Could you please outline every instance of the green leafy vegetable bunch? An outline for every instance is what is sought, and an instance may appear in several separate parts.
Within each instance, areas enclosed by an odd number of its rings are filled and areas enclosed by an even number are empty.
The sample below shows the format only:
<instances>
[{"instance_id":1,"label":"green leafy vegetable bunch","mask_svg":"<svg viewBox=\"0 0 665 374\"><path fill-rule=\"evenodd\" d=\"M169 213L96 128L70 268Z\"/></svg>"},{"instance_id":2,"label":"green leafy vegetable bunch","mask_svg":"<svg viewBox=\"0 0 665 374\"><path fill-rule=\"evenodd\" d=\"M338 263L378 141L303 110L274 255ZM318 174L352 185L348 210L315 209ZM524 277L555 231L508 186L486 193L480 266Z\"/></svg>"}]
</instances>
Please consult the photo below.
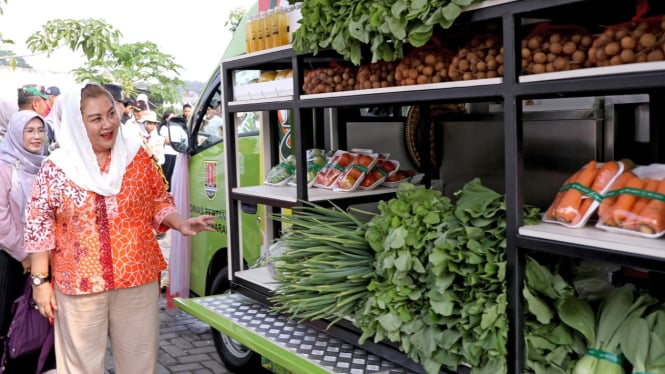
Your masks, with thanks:
<instances>
[{"instance_id":1,"label":"green leafy vegetable bunch","mask_svg":"<svg viewBox=\"0 0 665 374\"><path fill-rule=\"evenodd\" d=\"M445 29L449 28L465 8L478 0L359 0L312 0L303 2L301 26L293 35L293 48L298 51L312 51L316 53L319 48L332 48L346 59L356 65L360 65L362 57L361 51L364 45L369 45L372 55L372 62L382 61L391 61L403 57L403 45L405 41L416 47L424 46L430 39L436 25Z\"/></svg>"},{"instance_id":2,"label":"green leafy vegetable bunch","mask_svg":"<svg viewBox=\"0 0 665 374\"><path fill-rule=\"evenodd\" d=\"M426 330L427 325L423 311L428 308L426 263L437 237L446 230L448 221L452 215L454 208L449 198L442 196L440 192L404 183L400 185L400 189L394 198L379 203L380 214L372 218L368 224L366 236L368 242L375 252L374 276L368 288L369 295L364 307L356 315L355 323L363 332L360 343L372 337L375 342L386 340L399 343L402 350L411 358L426 365L432 359L429 355L431 351L425 348L426 343L435 340L433 336L426 336L431 333L440 333L440 331ZM413 344L413 335L419 336L419 343Z\"/></svg>"},{"instance_id":3,"label":"green leafy vegetable bunch","mask_svg":"<svg viewBox=\"0 0 665 374\"><path fill-rule=\"evenodd\" d=\"M576 289L559 274L562 267L568 267L568 262L551 260L547 260L547 266L540 263L528 255L526 261L523 294L525 302L524 321L524 337L526 352L526 369L536 374L562 374L571 373L578 359L586 353L586 344L582 335L561 321L557 313L557 306L568 298L576 295Z\"/></svg>"}]
</instances>

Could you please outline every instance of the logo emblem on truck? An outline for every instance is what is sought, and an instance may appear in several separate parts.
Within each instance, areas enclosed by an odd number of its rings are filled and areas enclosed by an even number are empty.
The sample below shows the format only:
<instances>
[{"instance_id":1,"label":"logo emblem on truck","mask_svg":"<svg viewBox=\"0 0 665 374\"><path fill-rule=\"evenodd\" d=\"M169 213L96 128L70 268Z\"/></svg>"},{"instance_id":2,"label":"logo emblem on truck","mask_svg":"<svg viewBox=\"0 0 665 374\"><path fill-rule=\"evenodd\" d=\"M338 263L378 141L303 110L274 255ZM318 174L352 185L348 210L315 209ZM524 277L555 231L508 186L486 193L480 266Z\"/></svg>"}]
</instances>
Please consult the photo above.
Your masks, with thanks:
<instances>
[{"instance_id":1,"label":"logo emblem on truck","mask_svg":"<svg viewBox=\"0 0 665 374\"><path fill-rule=\"evenodd\" d=\"M217 165L217 161L205 161L205 192L208 199L213 200L217 192L217 176L215 170Z\"/></svg>"}]
</instances>

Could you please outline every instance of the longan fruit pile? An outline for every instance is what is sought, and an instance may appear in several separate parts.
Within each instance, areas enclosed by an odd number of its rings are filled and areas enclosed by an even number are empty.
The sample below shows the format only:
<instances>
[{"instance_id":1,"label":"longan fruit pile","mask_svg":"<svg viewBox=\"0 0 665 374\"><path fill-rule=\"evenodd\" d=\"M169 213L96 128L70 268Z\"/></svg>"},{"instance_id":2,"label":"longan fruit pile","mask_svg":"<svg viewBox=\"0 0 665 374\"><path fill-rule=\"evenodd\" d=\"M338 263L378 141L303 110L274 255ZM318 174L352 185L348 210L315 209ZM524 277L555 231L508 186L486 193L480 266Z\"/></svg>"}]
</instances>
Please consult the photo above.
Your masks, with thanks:
<instances>
[{"instance_id":1,"label":"longan fruit pile","mask_svg":"<svg viewBox=\"0 0 665 374\"><path fill-rule=\"evenodd\" d=\"M448 72L449 77L454 81L491 78L503 76L504 70L504 61L502 41L496 36L492 34L475 36L465 47L461 49L453 59Z\"/></svg>"},{"instance_id":2,"label":"longan fruit pile","mask_svg":"<svg viewBox=\"0 0 665 374\"><path fill-rule=\"evenodd\" d=\"M416 48L400 61L395 70L395 79L398 85L409 85L435 83L449 81L448 74L448 68L453 56L453 52L446 48L435 49L428 46Z\"/></svg>"},{"instance_id":3,"label":"longan fruit pile","mask_svg":"<svg viewBox=\"0 0 665 374\"><path fill-rule=\"evenodd\" d=\"M588 52L588 59L596 66L605 66L626 64L640 62L665 61L665 16L659 16L648 20L640 21L615 27L608 28L594 40Z\"/></svg>"},{"instance_id":4,"label":"longan fruit pile","mask_svg":"<svg viewBox=\"0 0 665 374\"><path fill-rule=\"evenodd\" d=\"M360 66L357 73L356 82L354 89L366 89L391 87L395 85L395 62L381 61Z\"/></svg>"},{"instance_id":5,"label":"longan fruit pile","mask_svg":"<svg viewBox=\"0 0 665 374\"><path fill-rule=\"evenodd\" d=\"M593 41L593 37L587 32L582 31L574 32L567 32L563 30L558 30L548 34L537 34L524 38L521 42L522 74L537 74L542 73L577 69L592 66L591 62L587 59L587 52Z\"/></svg>"},{"instance_id":6,"label":"longan fruit pile","mask_svg":"<svg viewBox=\"0 0 665 374\"><path fill-rule=\"evenodd\" d=\"M318 68L306 72L304 77L303 90L306 94L328 93L345 91L354 89L356 78L356 69L352 67L328 67L324 68Z\"/></svg>"}]
</instances>

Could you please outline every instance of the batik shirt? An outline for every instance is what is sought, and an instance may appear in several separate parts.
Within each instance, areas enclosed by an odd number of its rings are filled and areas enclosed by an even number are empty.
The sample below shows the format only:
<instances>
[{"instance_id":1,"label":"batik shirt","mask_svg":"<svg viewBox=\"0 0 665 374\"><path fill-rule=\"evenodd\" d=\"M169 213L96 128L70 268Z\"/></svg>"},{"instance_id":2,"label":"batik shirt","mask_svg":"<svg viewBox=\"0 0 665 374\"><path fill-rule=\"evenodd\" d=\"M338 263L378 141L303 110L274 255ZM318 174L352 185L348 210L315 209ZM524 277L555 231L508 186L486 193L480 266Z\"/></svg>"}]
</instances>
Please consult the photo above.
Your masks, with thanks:
<instances>
[{"instance_id":1,"label":"batik shirt","mask_svg":"<svg viewBox=\"0 0 665 374\"><path fill-rule=\"evenodd\" d=\"M157 280L166 264L155 236L155 232L164 232L168 228L160 224L166 216L176 211L172 197L166 189L161 172L144 150L140 149L134 159L127 167L119 193L114 196L102 196L82 188L72 182L61 169L49 160L45 161L36 177L31 200L27 210L27 223L25 233L25 251L30 252L51 251L51 270L55 287L65 295L78 295L137 286Z\"/></svg>"}]
</instances>

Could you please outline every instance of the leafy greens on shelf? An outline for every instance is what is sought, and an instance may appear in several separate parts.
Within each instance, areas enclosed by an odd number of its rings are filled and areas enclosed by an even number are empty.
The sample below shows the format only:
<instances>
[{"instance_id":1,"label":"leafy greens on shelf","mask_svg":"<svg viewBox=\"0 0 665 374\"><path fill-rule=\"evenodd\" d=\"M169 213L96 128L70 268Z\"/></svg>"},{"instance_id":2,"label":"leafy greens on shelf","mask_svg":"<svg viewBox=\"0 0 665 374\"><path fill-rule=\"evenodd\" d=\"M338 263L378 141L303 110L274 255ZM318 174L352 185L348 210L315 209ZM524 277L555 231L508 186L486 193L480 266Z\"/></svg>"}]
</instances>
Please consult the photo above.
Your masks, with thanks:
<instances>
[{"instance_id":1,"label":"leafy greens on shelf","mask_svg":"<svg viewBox=\"0 0 665 374\"><path fill-rule=\"evenodd\" d=\"M382 61L393 61L403 56L403 44L407 42L415 47L423 46L431 39L435 25L448 29L466 7L481 0L394 0L372 1L338 0L313 0L304 2L302 11L301 27L294 33L292 45L295 50L317 53L319 48L332 48L353 64L360 65L362 57L362 45L369 45L372 55L372 62Z\"/></svg>"}]
</instances>

